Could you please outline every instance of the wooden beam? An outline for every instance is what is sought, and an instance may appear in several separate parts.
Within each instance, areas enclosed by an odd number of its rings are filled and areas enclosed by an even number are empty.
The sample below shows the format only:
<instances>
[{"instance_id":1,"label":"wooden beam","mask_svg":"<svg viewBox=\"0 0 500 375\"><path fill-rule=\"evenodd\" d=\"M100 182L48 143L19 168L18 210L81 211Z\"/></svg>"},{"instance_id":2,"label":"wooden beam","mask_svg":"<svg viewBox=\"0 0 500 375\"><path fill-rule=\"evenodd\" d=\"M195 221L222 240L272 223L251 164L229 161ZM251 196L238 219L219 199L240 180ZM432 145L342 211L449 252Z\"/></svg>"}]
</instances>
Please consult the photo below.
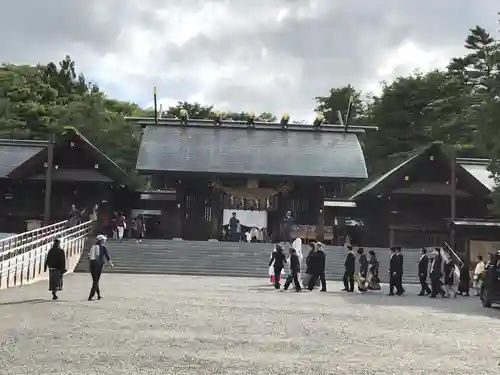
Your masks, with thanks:
<instances>
[{"instance_id":1,"label":"wooden beam","mask_svg":"<svg viewBox=\"0 0 500 375\"><path fill-rule=\"evenodd\" d=\"M50 225L51 213L51 203L52 183L52 179L54 158L55 138L54 133L50 138L47 150L48 150L47 165L45 179L45 188L44 211L44 226Z\"/></svg>"}]
</instances>

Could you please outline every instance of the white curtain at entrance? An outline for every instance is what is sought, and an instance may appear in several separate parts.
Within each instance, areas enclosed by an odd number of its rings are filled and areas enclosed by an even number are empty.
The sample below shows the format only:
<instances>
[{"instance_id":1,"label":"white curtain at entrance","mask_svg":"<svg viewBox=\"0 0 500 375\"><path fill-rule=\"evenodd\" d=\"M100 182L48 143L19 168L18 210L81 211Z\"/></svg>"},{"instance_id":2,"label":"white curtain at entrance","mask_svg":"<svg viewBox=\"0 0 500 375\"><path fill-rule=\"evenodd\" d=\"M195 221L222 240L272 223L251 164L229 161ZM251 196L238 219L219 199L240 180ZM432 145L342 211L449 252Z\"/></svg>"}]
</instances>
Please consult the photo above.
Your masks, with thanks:
<instances>
[{"instance_id":1,"label":"white curtain at entrance","mask_svg":"<svg viewBox=\"0 0 500 375\"><path fill-rule=\"evenodd\" d=\"M232 216L232 213L235 212L237 218L240 222L240 224L248 227L255 226L259 228L267 228L267 211L249 210L235 210L225 209L223 212L223 225L229 224L229 220Z\"/></svg>"}]
</instances>

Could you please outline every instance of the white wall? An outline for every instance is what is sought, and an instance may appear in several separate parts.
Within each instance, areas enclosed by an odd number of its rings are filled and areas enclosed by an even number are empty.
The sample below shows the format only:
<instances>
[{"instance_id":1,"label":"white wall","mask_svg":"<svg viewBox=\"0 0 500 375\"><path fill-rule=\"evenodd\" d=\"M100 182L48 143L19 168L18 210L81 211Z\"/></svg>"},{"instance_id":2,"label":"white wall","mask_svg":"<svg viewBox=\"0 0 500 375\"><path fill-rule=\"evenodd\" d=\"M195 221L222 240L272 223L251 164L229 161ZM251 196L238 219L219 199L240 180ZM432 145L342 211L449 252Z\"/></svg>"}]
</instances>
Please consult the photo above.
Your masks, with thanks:
<instances>
[{"instance_id":1,"label":"white wall","mask_svg":"<svg viewBox=\"0 0 500 375\"><path fill-rule=\"evenodd\" d=\"M223 224L226 225L228 224L233 212L235 212L237 218L240 222L241 225L250 226L255 226L263 228L267 228L267 211L261 211L253 210L255 211L245 210L235 210L225 209L223 212Z\"/></svg>"}]
</instances>

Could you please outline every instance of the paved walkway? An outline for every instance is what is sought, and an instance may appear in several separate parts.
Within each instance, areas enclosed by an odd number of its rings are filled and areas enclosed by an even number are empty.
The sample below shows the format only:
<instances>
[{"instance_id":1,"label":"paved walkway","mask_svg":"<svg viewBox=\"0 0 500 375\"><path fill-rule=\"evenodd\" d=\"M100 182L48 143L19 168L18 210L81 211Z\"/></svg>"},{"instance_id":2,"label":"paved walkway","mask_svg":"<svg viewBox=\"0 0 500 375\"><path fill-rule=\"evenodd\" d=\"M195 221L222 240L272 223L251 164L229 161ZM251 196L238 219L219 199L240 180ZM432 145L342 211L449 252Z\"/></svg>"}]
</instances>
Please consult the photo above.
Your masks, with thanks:
<instances>
[{"instance_id":1,"label":"paved walkway","mask_svg":"<svg viewBox=\"0 0 500 375\"><path fill-rule=\"evenodd\" d=\"M103 301L86 302L90 279L89 275L75 274L65 278L65 290L57 302L50 301L46 283L0 292L0 366L2 375L43 374L253 374L350 374L449 374L500 373L499 322L500 310L481 308L477 299L435 300L416 296L390 297L380 294L363 295L357 294L347 295L334 291L341 286L330 284L331 293L307 292L299 293L274 291L264 280L220 278L198 278L175 276L156 276L104 275L102 281ZM485 370L476 372L478 364Z\"/></svg>"}]
</instances>

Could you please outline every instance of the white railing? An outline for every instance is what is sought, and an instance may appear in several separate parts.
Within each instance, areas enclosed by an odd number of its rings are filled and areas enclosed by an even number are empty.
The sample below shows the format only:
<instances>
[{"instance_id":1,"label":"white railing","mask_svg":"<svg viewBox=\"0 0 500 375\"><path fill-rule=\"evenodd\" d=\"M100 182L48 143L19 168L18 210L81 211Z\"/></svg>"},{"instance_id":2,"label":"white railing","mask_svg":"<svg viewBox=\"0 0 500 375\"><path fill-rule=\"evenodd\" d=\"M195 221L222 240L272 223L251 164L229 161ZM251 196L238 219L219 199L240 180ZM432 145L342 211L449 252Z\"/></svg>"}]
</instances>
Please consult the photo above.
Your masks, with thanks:
<instances>
[{"instance_id":1,"label":"white railing","mask_svg":"<svg viewBox=\"0 0 500 375\"><path fill-rule=\"evenodd\" d=\"M83 251L87 237L92 230L93 222L89 221L72 227L67 226L67 221L65 221L0 240L0 289L6 288L31 282L44 273L44 266L46 255L52 244L57 237L61 240L61 246L65 251L67 261Z\"/></svg>"}]
</instances>

